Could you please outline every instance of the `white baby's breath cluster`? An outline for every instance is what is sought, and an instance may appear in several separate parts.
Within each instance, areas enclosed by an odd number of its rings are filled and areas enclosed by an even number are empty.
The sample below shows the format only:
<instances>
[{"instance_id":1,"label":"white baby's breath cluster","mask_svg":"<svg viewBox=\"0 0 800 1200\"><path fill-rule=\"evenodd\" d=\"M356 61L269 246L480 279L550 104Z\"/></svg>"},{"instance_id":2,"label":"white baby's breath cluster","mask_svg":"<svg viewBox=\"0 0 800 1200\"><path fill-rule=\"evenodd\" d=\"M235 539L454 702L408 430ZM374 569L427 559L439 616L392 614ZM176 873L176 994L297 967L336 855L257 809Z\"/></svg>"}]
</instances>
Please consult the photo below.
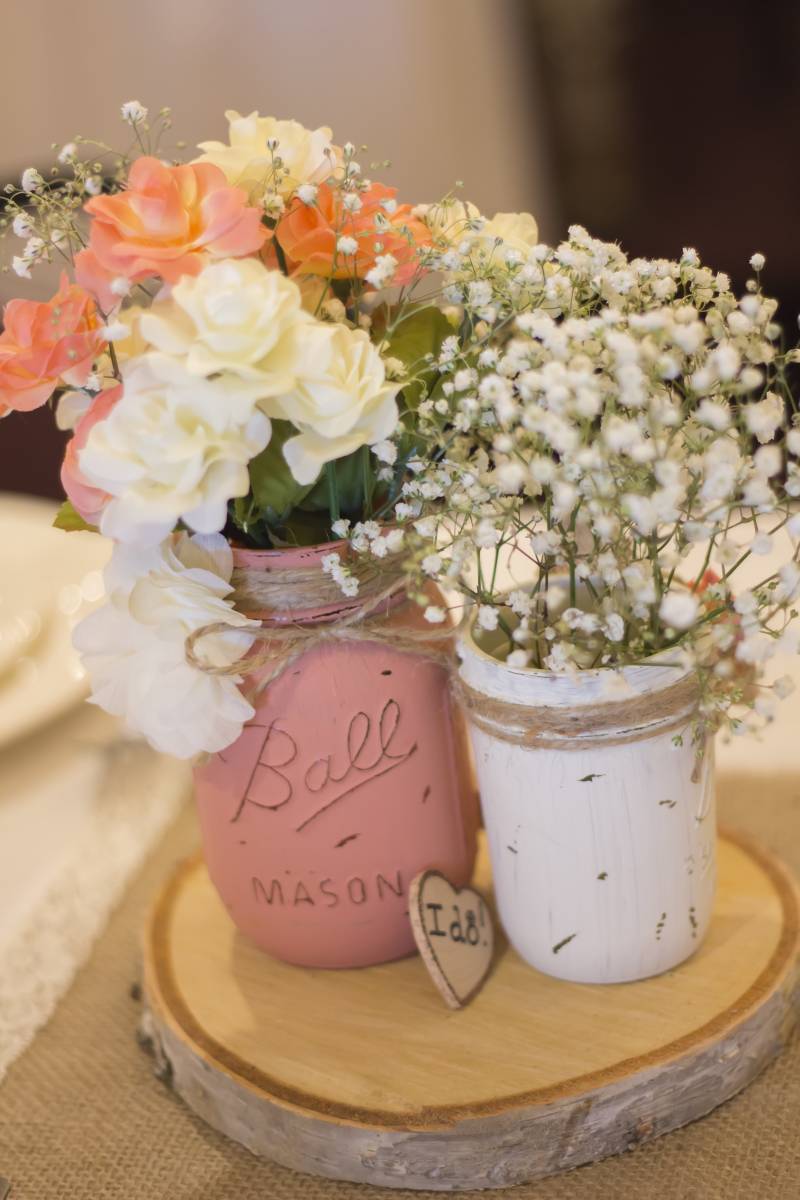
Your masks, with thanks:
<instances>
[{"instance_id":1,"label":"white baby's breath cluster","mask_svg":"<svg viewBox=\"0 0 800 1200\"><path fill-rule=\"evenodd\" d=\"M616 244L601 243L576 225L558 247L475 241L469 213L455 245L438 259L448 298L457 309L457 331L442 344L428 393L419 406L420 436L427 441L426 464L406 482L395 515L407 528L415 576L457 588L477 605L475 625L494 652L514 666L562 671L635 663L667 651L678 665L695 667L703 678L705 717L738 726L770 708L755 678L772 655L798 646L791 623L800 591L800 514L800 433L786 373L796 353L782 354L775 305L753 280L742 297L733 294L728 277L705 267L691 248L676 261L629 259ZM745 592L735 590L740 565L772 551L780 530L790 546L783 564ZM498 563L510 554L517 565L525 564L531 582L506 595L498 583ZM763 256L753 256L753 270L763 267Z\"/></svg>"}]
</instances>

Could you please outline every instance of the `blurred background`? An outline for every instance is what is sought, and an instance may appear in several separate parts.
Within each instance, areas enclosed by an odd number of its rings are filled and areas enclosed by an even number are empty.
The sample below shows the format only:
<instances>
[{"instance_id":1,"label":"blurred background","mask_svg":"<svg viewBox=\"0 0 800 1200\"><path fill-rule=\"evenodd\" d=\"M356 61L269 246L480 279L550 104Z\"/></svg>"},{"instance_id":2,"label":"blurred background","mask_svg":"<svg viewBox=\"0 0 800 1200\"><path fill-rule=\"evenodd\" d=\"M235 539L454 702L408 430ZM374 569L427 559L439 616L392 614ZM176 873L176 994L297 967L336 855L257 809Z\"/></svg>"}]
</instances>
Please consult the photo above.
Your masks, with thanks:
<instances>
[{"instance_id":1,"label":"blurred background","mask_svg":"<svg viewBox=\"0 0 800 1200\"><path fill-rule=\"evenodd\" d=\"M767 255L766 290L779 297L788 338L794 339L800 300L800 243L796 231L800 175L793 137L800 115L800 83L795 67L800 47L800 7L795 0L683 0L336 0L305 0L291 5L270 0L156 0L110 5L102 0L4 0L4 44L13 47L0 78L0 182L15 181L29 164L45 170L52 162L51 142L63 143L80 134L124 145L118 105L134 97L152 109L171 105L176 139L226 138L225 108L296 118L307 126L331 125L336 140L368 144L364 161L391 159L381 177L399 188L401 201L434 201L462 179L464 194L485 212L527 210L537 216L543 240L556 240L573 220L636 254L673 256L693 244L705 260L743 285L753 250ZM47 409L0 424L0 489L58 497L61 441ZM15 295L46 297L55 288L41 275L29 283L8 273L0 278L0 303Z\"/></svg>"}]
</instances>

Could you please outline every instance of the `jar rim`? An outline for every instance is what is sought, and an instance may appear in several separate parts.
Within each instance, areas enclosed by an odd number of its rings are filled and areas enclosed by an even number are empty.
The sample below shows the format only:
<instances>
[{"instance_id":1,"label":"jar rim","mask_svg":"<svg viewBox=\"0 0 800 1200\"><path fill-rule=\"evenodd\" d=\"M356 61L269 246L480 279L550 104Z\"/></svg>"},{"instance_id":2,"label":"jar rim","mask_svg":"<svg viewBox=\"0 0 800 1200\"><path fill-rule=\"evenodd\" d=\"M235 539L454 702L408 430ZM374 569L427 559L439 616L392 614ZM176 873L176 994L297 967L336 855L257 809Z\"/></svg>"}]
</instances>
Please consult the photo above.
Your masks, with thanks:
<instances>
[{"instance_id":1,"label":"jar rim","mask_svg":"<svg viewBox=\"0 0 800 1200\"><path fill-rule=\"evenodd\" d=\"M610 693L612 680L621 678L633 694L646 694L660 691L686 678L694 669L690 666L668 661L665 657L671 651L661 651L642 662L623 666L580 669L575 673L561 673L542 668L512 666L494 657L479 645L472 632L478 614L473 614L463 625L458 637L459 676L472 688L490 697L524 705L543 705L563 707L608 703L617 698Z\"/></svg>"}]
</instances>

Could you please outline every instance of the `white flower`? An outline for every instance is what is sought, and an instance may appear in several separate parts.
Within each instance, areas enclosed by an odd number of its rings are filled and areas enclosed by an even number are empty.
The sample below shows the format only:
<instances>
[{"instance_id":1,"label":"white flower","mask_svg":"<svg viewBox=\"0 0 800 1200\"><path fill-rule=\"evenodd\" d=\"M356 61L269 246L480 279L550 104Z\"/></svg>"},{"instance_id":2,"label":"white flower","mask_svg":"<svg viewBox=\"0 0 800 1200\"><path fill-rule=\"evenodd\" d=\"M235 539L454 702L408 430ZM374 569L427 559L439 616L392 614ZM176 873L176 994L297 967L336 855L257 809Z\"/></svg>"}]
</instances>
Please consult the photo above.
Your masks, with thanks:
<instances>
[{"instance_id":1,"label":"white flower","mask_svg":"<svg viewBox=\"0 0 800 1200\"><path fill-rule=\"evenodd\" d=\"M24 170L21 177L21 184L22 190L28 194L38 193L43 186L44 182L43 178L40 173L36 168L31 167Z\"/></svg>"},{"instance_id":2,"label":"white flower","mask_svg":"<svg viewBox=\"0 0 800 1200\"><path fill-rule=\"evenodd\" d=\"M658 523L658 514L656 506L651 498L632 493L623 495L623 503L625 510L630 516L635 526L641 534L648 536L655 531Z\"/></svg>"},{"instance_id":3,"label":"white flower","mask_svg":"<svg viewBox=\"0 0 800 1200\"><path fill-rule=\"evenodd\" d=\"M378 290L385 287L391 282L399 262L391 253L376 256L375 265L366 273L365 280Z\"/></svg>"},{"instance_id":4,"label":"white flower","mask_svg":"<svg viewBox=\"0 0 800 1200\"><path fill-rule=\"evenodd\" d=\"M516 668L525 668L528 664L530 660L530 652L520 648L509 653L506 659L506 664L511 667Z\"/></svg>"},{"instance_id":5,"label":"white flower","mask_svg":"<svg viewBox=\"0 0 800 1200\"><path fill-rule=\"evenodd\" d=\"M762 532L757 534L753 539L750 547L751 553L757 556L765 556L769 554L773 547L773 539L767 534Z\"/></svg>"},{"instance_id":6,"label":"white flower","mask_svg":"<svg viewBox=\"0 0 800 1200\"><path fill-rule=\"evenodd\" d=\"M299 339L303 338L313 319L303 311L299 286L278 271L266 268L258 258L241 258L210 262L196 276L184 275L172 289L168 299L158 300L140 316L140 330L145 340L165 354L182 359L187 373L205 377L228 371L254 384L254 393L263 398L287 392L295 385Z\"/></svg>"},{"instance_id":7,"label":"white flower","mask_svg":"<svg viewBox=\"0 0 800 1200\"><path fill-rule=\"evenodd\" d=\"M230 183L252 191L257 188L262 192L267 184L288 198L301 184L322 182L330 175L337 161L337 152L331 142L332 134L329 128L323 126L311 132L295 121L260 116L256 111L244 116L230 109L225 115L229 123L229 145L215 141L199 143L199 149L205 152L196 162L210 162L221 168ZM277 157L283 165L277 170L274 164Z\"/></svg>"},{"instance_id":8,"label":"white flower","mask_svg":"<svg viewBox=\"0 0 800 1200\"><path fill-rule=\"evenodd\" d=\"M794 602L800 594L800 568L792 561L779 568L779 582L773 594L778 601Z\"/></svg>"},{"instance_id":9,"label":"white flower","mask_svg":"<svg viewBox=\"0 0 800 1200\"><path fill-rule=\"evenodd\" d=\"M343 326L313 321L304 329L295 369L297 382L290 392L262 402L262 408L272 417L290 420L300 432L284 444L284 455L294 478L301 484L313 483L326 463L349 454L363 445L373 445L391 436L399 419L396 397L399 385L387 383L381 356L366 334Z\"/></svg>"},{"instance_id":10,"label":"white flower","mask_svg":"<svg viewBox=\"0 0 800 1200\"><path fill-rule=\"evenodd\" d=\"M530 544L534 554L541 557L553 554L559 549L561 542L560 536L556 530L543 530L532 535L530 539Z\"/></svg>"},{"instance_id":11,"label":"white flower","mask_svg":"<svg viewBox=\"0 0 800 1200\"><path fill-rule=\"evenodd\" d=\"M447 613L442 607L431 605L426 607L424 614L424 619L431 624L436 624L443 623L446 619Z\"/></svg>"},{"instance_id":12,"label":"white flower","mask_svg":"<svg viewBox=\"0 0 800 1200\"><path fill-rule=\"evenodd\" d=\"M358 249L358 243L355 238L345 235L338 238L336 244L336 248L339 253L347 257L355 255Z\"/></svg>"},{"instance_id":13,"label":"white flower","mask_svg":"<svg viewBox=\"0 0 800 1200\"><path fill-rule=\"evenodd\" d=\"M731 422L730 408L726 402L716 402L709 399L703 399L697 409L696 416L700 423L708 426L717 431L723 431L727 429Z\"/></svg>"},{"instance_id":14,"label":"white flower","mask_svg":"<svg viewBox=\"0 0 800 1200\"><path fill-rule=\"evenodd\" d=\"M602 628L608 639L613 642L618 642L623 639L625 631L625 622L619 613L609 613L605 618L603 622Z\"/></svg>"},{"instance_id":15,"label":"white flower","mask_svg":"<svg viewBox=\"0 0 800 1200\"><path fill-rule=\"evenodd\" d=\"M312 205L316 200L318 192L318 185L311 183L304 183L297 188L297 196L305 205Z\"/></svg>"},{"instance_id":16,"label":"white flower","mask_svg":"<svg viewBox=\"0 0 800 1200\"><path fill-rule=\"evenodd\" d=\"M497 628L499 616L498 610L492 605L478 605L477 612L477 623L480 628L486 631L493 631Z\"/></svg>"},{"instance_id":17,"label":"white flower","mask_svg":"<svg viewBox=\"0 0 800 1200\"><path fill-rule=\"evenodd\" d=\"M502 536L501 530L497 529L490 518L482 518L477 525L473 537L474 542L477 547L481 549L492 549L497 546Z\"/></svg>"},{"instance_id":18,"label":"white flower","mask_svg":"<svg viewBox=\"0 0 800 1200\"><path fill-rule=\"evenodd\" d=\"M17 276L27 279L31 279L30 266L30 261L20 256L12 256L12 269Z\"/></svg>"},{"instance_id":19,"label":"white flower","mask_svg":"<svg viewBox=\"0 0 800 1200\"><path fill-rule=\"evenodd\" d=\"M372 452L379 461L392 465L396 462L398 452L397 447L392 441L384 440L375 444L371 448Z\"/></svg>"},{"instance_id":20,"label":"white flower","mask_svg":"<svg viewBox=\"0 0 800 1200\"><path fill-rule=\"evenodd\" d=\"M148 115L148 109L137 100L133 100L122 103L121 112L122 119L132 125L136 125L145 121Z\"/></svg>"},{"instance_id":21,"label":"white flower","mask_svg":"<svg viewBox=\"0 0 800 1200\"><path fill-rule=\"evenodd\" d=\"M770 478L781 471L783 464L783 458L780 447L775 445L762 445L755 453L753 458L756 474L765 478Z\"/></svg>"},{"instance_id":22,"label":"white flower","mask_svg":"<svg viewBox=\"0 0 800 1200\"><path fill-rule=\"evenodd\" d=\"M144 736L156 750L182 758L223 750L239 736L243 725L255 712L239 691L240 676L213 676L186 662L185 639L196 630L220 621L238 628L204 636L195 647L199 660L222 667L236 662L253 644L248 630L258 624L235 611L229 599L232 553L223 536L204 538L181 533L148 550L118 545L105 572L107 603L80 622L73 636L91 680L93 703L125 719L129 727Z\"/></svg>"},{"instance_id":23,"label":"white flower","mask_svg":"<svg viewBox=\"0 0 800 1200\"><path fill-rule=\"evenodd\" d=\"M763 444L772 440L783 419L784 413L784 402L775 392L768 392L763 400L745 405L744 410L745 421L749 431L756 436L758 441Z\"/></svg>"},{"instance_id":24,"label":"white flower","mask_svg":"<svg viewBox=\"0 0 800 1200\"><path fill-rule=\"evenodd\" d=\"M181 519L199 533L214 533L224 528L229 499L247 494L250 484L246 463L268 445L271 423L256 406L258 394L251 385L232 376L206 380L187 373L180 361L150 353L124 367L123 394L107 417L94 426L78 459L87 482L112 496L103 513L102 532L121 541L137 541L150 545L160 542Z\"/></svg>"},{"instance_id":25,"label":"white flower","mask_svg":"<svg viewBox=\"0 0 800 1200\"><path fill-rule=\"evenodd\" d=\"M432 553L427 555L422 559L421 566L424 573L430 576L435 576L441 571L443 563L441 556L437 553Z\"/></svg>"},{"instance_id":26,"label":"white flower","mask_svg":"<svg viewBox=\"0 0 800 1200\"><path fill-rule=\"evenodd\" d=\"M533 608L533 602L532 598L528 593L521 589L515 589L508 594L507 598L507 602L509 606L514 613L522 618L529 616Z\"/></svg>"},{"instance_id":27,"label":"white flower","mask_svg":"<svg viewBox=\"0 0 800 1200\"><path fill-rule=\"evenodd\" d=\"M736 646L735 655L736 659L746 663L757 664L762 663L772 656L775 651L774 643L770 640L757 632L750 636L742 639Z\"/></svg>"},{"instance_id":28,"label":"white flower","mask_svg":"<svg viewBox=\"0 0 800 1200\"><path fill-rule=\"evenodd\" d=\"M750 264L754 271L759 272L764 268L766 260L764 255L761 253L754 253L749 260Z\"/></svg>"},{"instance_id":29,"label":"white flower","mask_svg":"<svg viewBox=\"0 0 800 1200\"><path fill-rule=\"evenodd\" d=\"M775 693L779 699L784 699L791 695L796 690L796 684L790 675L783 675L775 680L772 686Z\"/></svg>"},{"instance_id":30,"label":"white flower","mask_svg":"<svg viewBox=\"0 0 800 1200\"><path fill-rule=\"evenodd\" d=\"M695 596L690 591L673 591L667 593L663 598L659 607L659 615L663 623L670 628L682 631L690 628L695 622L699 609L699 604Z\"/></svg>"},{"instance_id":31,"label":"white flower","mask_svg":"<svg viewBox=\"0 0 800 1200\"><path fill-rule=\"evenodd\" d=\"M343 539L347 537L350 529L350 520L345 518L341 518L332 523L331 529L333 534L337 537Z\"/></svg>"},{"instance_id":32,"label":"white flower","mask_svg":"<svg viewBox=\"0 0 800 1200\"><path fill-rule=\"evenodd\" d=\"M15 235L20 238L29 238L33 232L34 226L28 214L24 212L19 212L14 218L12 224L12 228Z\"/></svg>"},{"instance_id":33,"label":"white flower","mask_svg":"<svg viewBox=\"0 0 800 1200\"><path fill-rule=\"evenodd\" d=\"M122 319L109 323L102 327L99 331L106 342L115 342L122 341L129 337L131 333L129 326Z\"/></svg>"},{"instance_id":34,"label":"white flower","mask_svg":"<svg viewBox=\"0 0 800 1200\"><path fill-rule=\"evenodd\" d=\"M738 594L734 600L734 610L741 615L747 615L757 612L758 603L753 593L749 590L744 590Z\"/></svg>"}]
</instances>

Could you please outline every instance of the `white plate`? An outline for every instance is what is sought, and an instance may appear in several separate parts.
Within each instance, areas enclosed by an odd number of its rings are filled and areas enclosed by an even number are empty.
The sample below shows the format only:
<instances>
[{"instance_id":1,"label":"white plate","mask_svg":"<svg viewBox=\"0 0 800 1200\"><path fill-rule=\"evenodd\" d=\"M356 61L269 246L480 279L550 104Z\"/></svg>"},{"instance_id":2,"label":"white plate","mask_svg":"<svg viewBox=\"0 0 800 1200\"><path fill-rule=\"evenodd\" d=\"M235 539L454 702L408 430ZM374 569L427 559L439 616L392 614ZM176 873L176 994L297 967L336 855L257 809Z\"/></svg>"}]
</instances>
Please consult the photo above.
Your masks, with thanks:
<instances>
[{"instance_id":1,"label":"white plate","mask_svg":"<svg viewBox=\"0 0 800 1200\"><path fill-rule=\"evenodd\" d=\"M51 528L56 507L52 502L0 493L0 633L7 633L7 651L0 659L0 749L67 711L87 695L87 679L71 643L71 627L102 598L102 571L110 552L110 544L98 535L84 532L67 533ZM19 631L18 642L11 644L19 621L25 623L26 613L30 625Z\"/></svg>"}]
</instances>

